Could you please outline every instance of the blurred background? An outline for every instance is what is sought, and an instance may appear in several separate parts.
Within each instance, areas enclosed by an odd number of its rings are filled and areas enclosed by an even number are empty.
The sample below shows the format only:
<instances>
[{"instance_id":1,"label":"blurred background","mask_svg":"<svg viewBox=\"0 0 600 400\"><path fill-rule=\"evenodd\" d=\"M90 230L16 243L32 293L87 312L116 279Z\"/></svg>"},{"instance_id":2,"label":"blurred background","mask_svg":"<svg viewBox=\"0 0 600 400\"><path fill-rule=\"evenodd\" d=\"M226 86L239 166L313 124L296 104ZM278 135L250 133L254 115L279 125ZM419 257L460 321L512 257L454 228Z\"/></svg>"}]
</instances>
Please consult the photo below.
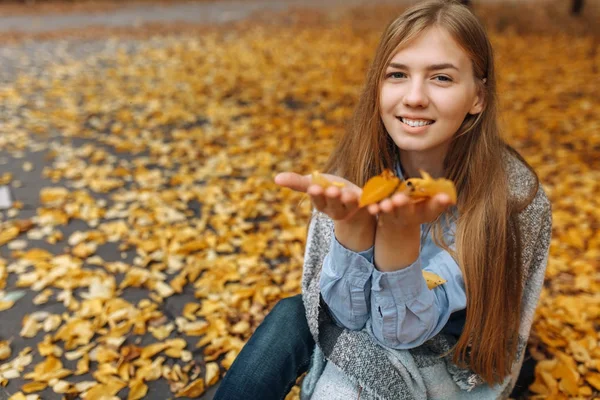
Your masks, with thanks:
<instances>
[{"instance_id":1,"label":"blurred background","mask_svg":"<svg viewBox=\"0 0 600 400\"><path fill-rule=\"evenodd\" d=\"M277 301L299 293L309 203L272 183L275 173L283 171L309 172L322 169L331 149L349 121L378 40L385 25L413 1L355 0L42 1L0 2L0 399L123 398L212 398L219 381L254 330ZM599 0L474 0L466 2L485 23L496 51L503 135L535 168L553 205L553 237L546 282L530 338L531 371L517 397L535 399L600 398L600 189ZM287 399L299 398L296 386Z\"/></svg>"}]
</instances>

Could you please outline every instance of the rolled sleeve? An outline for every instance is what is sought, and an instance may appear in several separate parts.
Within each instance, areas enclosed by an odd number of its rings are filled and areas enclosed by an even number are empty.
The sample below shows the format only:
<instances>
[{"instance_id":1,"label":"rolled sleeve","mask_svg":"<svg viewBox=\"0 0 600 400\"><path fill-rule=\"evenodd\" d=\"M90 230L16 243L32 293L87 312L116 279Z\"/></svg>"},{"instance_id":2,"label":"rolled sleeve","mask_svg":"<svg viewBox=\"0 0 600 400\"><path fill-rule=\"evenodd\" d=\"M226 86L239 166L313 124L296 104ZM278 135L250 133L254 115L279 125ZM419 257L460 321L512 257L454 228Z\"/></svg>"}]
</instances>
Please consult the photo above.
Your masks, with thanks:
<instances>
[{"instance_id":1,"label":"rolled sleeve","mask_svg":"<svg viewBox=\"0 0 600 400\"><path fill-rule=\"evenodd\" d=\"M429 259L420 257L411 265L401 270L389 272L374 271L372 279L371 305L372 323L372 336L383 345L398 349L409 349L419 346L440 332L448 320L451 313L466 307L466 296L460 268L447 252L441 250ZM423 269L434 273L444 278L447 282L430 291L422 274Z\"/></svg>"},{"instance_id":2,"label":"rolled sleeve","mask_svg":"<svg viewBox=\"0 0 600 400\"><path fill-rule=\"evenodd\" d=\"M420 256L414 263L405 268L391 272L383 272L378 270L374 270L373 277L372 289L382 296L390 298L396 303L405 303L410 301L419 296L423 291L428 289L422 275L422 265Z\"/></svg>"},{"instance_id":3,"label":"rolled sleeve","mask_svg":"<svg viewBox=\"0 0 600 400\"><path fill-rule=\"evenodd\" d=\"M364 327L369 316L370 305L371 277L375 266L371 262L373 255L373 248L359 253L349 250L339 243L336 238L332 238L330 250L325 258L320 280L320 287L322 296L337 324L343 327L353 330L358 330Z\"/></svg>"}]
</instances>

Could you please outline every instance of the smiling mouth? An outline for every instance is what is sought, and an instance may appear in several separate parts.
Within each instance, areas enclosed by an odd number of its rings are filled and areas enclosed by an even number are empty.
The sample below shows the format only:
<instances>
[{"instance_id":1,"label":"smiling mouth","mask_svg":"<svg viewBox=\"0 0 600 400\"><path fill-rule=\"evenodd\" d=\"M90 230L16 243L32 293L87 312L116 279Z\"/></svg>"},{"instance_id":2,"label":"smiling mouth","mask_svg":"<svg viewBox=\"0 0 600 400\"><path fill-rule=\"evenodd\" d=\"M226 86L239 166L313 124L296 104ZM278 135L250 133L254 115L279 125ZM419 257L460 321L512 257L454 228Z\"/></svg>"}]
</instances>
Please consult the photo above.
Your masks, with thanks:
<instances>
[{"instance_id":1,"label":"smiling mouth","mask_svg":"<svg viewBox=\"0 0 600 400\"><path fill-rule=\"evenodd\" d=\"M434 123L436 121L431 120L419 119L415 119L415 120L402 117L397 117L398 120L407 125L413 127L420 127L430 125Z\"/></svg>"}]
</instances>

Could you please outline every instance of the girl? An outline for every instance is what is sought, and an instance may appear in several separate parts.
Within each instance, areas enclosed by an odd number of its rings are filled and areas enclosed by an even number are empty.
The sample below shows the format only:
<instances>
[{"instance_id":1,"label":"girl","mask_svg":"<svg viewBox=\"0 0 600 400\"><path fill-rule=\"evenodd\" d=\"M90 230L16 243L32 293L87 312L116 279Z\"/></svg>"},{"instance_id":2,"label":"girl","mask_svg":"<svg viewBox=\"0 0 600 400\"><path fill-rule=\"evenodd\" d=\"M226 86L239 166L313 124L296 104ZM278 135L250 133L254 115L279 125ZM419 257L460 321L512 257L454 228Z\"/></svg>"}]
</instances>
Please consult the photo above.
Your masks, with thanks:
<instances>
[{"instance_id":1,"label":"girl","mask_svg":"<svg viewBox=\"0 0 600 400\"><path fill-rule=\"evenodd\" d=\"M252 399L283 398L299 374L308 369L302 388L303 399L394 399L457 398L492 399L509 397L520 370L535 309L543 282L551 234L551 206L532 167L500 137L496 116L496 84L492 48L485 31L469 9L454 1L429 1L414 5L388 26L381 39L351 126L333 153L326 168L330 180L345 183L343 188L312 185L310 177L287 172L274 178L278 185L309 194L316 210L310 222L304 262L302 304L288 300L279 303L254 334L222 382L216 399ZM402 179L420 177L419 170L454 181L458 196L456 204L443 194L414 205L403 193L361 209L357 203L366 180L390 168ZM434 272L447 282L429 291L421 270Z\"/></svg>"}]
</instances>

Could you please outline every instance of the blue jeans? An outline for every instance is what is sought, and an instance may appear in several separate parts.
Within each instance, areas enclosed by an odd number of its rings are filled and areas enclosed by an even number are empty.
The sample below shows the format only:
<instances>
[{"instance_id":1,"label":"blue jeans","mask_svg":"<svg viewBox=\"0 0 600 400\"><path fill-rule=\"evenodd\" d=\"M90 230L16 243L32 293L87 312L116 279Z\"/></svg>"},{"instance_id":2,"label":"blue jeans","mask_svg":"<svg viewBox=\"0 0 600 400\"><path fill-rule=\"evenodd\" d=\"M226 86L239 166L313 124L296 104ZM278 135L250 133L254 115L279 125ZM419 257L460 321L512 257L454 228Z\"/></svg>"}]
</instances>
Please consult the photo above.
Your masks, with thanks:
<instances>
[{"instance_id":1,"label":"blue jeans","mask_svg":"<svg viewBox=\"0 0 600 400\"><path fill-rule=\"evenodd\" d=\"M256 330L242 350L221 382L213 400L283 400L293 386L300 375L308 370L315 343L309 330L305 314L305 310L301 295L297 295L279 301ZM533 383L536 363L527 350L521 372L511 397L518 399L528 394L528 386Z\"/></svg>"},{"instance_id":2,"label":"blue jeans","mask_svg":"<svg viewBox=\"0 0 600 400\"><path fill-rule=\"evenodd\" d=\"M300 375L308 370L315 343L309 330L301 295L297 295L279 301L258 327L223 378L213 400L282 400L289 392Z\"/></svg>"}]
</instances>

